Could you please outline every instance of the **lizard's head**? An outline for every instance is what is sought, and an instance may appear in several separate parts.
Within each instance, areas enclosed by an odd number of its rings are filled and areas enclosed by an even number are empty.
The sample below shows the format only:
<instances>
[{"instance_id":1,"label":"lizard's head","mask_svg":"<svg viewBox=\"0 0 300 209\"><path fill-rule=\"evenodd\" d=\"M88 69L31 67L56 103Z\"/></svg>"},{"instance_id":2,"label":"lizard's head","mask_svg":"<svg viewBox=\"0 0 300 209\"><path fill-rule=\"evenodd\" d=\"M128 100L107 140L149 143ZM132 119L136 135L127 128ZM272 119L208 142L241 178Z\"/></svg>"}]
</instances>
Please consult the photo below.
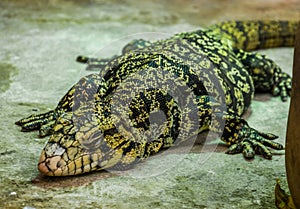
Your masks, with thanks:
<instances>
[{"instance_id":1,"label":"lizard's head","mask_svg":"<svg viewBox=\"0 0 300 209\"><path fill-rule=\"evenodd\" d=\"M113 166L119 157L116 155L116 151L112 149L104 139L104 135L100 130L94 115L90 115L90 117L82 117L73 112L62 114L57 120L54 126L52 135L43 150L41 154L38 166L39 171L45 175L50 176L64 176L75 175L102 169ZM82 114L82 111L77 113Z\"/></svg>"},{"instance_id":2,"label":"lizard's head","mask_svg":"<svg viewBox=\"0 0 300 209\"><path fill-rule=\"evenodd\" d=\"M79 174L80 173L92 171L93 167L92 168L91 156L88 152L84 150L76 136L79 130L74 124L73 117L73 113L65 113L60 116L57 120L53 128L53 133L43 150L41 154L38 166L39 171L44 174L50 176L62 176Z\"/></svg>"}]
</instances>

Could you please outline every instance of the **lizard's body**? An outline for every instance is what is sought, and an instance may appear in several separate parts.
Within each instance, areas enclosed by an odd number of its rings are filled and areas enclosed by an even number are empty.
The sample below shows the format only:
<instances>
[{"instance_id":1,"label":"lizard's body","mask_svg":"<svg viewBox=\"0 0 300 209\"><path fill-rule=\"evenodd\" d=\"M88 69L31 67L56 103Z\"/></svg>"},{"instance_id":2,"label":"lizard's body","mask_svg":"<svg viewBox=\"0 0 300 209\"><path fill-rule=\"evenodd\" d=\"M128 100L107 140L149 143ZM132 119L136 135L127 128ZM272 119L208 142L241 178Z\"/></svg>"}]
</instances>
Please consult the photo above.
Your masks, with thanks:
<instances>
[{"instance_id":1,"label":"lizard's body","mask_svg":"<svg viewBox=\"0 0 300 209\"><path fill-rule=\"evenodd\" d=\"M256 152L267 158L271 158L271 153L266 147L283 150L283 146L269 140L276 139L275 135L262 133L251 128L241 117L250 105L255 91L271 92L275 96L280 95L282 100L286 100L291 90L291 79L274 62L262 55L243 51L269 47L292 46L294 42L294 35L298 23L294 22L258 21L248 21L244 22L229 22L215 25L205 30L178 34L168 39L151 43L146 41L138 40L125 46L122 55L109 60L94 59L79 57L78 61L88 63L97 67L101 70L100 75L92 74L80 80L61 100L56 109L45 114L32 115L15 123L22 126L23 130L31 130L40 129L40 136L53 134L42 153L39 164L39 170L47 175L73 175L112 167L118 169L128 168L135 162L174 144L182 132L193 134L196 126L196 132L211 130L221 134L221 139L230 145L228 153L236 153L243 152L245 157L252 158ZM166 117L166 122L155 139L150 140L146 137L137 137L122 123L125 117L130 118L133 129L138 129L137 133L147 132L152 127L149 120L150 112L161 110ZM191 96L180 94L178 98L184 98L193 114L198 116L196 122L184 118L182 105L171 92L176 87L184 88ZM121 112L118 118L114 118L114 107L118 106L115 96L121 87L125 100L129 95L133 96L128 104L129 109ZM142 84L146 88L134 93L131 87ZM162 81L162 89L149 85L158 81ZM167 88L172 84L176 86Z\"/></svg>"}]
</instances>

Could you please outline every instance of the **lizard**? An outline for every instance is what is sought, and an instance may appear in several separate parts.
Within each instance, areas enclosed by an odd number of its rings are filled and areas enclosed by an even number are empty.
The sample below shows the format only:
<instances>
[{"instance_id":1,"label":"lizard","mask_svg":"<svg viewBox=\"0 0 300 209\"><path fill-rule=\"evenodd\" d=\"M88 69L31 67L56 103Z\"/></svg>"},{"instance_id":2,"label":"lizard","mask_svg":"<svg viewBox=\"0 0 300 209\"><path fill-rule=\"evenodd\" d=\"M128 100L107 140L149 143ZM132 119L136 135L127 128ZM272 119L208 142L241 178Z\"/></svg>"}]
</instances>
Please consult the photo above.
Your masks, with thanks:
<instances>
[{"instance_id":1,"label":"lizard","mask_svg":"<svg viewBox=\"0 0 300 209\"><path fill-rule=\"evenodd\" d=\"M279 96L285 102L291 94L291 77L280 69L278 65L266 56L252 51L265 48L285 46L293 46L295 32L298 25L298 21L230 21L222 22L201 30L179 33L164 40L150 41L141 39L132 41L125 46L121 54L108 59L78 56L77 61L88 65L101 72L83 77L63 96L55 109L45 113L31 115L16 122L25 131L39 130L40 137L51 135L41 154L38 165L39 172L49 176L61 176L76 175L106 169L127 169L152 155L188 140L193 136L208 130L219 134L220 139L228 145L227 154L243 153L245 159L253 159L256 153L267 159L272 159L272 153L270 148L280 150L284 149L283 145L274 141L278 137L274 134L261 132L251 127L242 116L249 107L255 92L268 92L275 96ZM152 124L151 115L155 111L159 117L164 116L165 120L156 126ZM129 119L129 125L125 125L124 119ZM157 134L150 133L154 126ZM134 86L140 86L133 91Z\"/></svg>"}]
</instances>

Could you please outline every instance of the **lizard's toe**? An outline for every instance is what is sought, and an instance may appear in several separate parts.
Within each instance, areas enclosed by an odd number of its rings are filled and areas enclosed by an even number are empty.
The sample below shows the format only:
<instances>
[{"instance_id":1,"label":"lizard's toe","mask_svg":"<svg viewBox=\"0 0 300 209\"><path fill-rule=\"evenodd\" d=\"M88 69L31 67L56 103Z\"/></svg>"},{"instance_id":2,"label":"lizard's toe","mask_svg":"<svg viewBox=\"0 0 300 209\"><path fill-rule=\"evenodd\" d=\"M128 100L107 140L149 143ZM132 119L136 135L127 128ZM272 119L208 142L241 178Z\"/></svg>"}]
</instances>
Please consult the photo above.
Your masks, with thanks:
<instances>
[{"instance_id":1,"label":"lizard's toe","mask_svg":"<svg viewBox=\"0 0 300 209\"><path fill-rule=\"evenodd\" d=\"M254 158L255 154L257 154L261 155L265 158L267 159L271 159L272 158L272 154L269 148L280 150L284 149L283 145L280 144L276 142L272 141L273 140L277 138L277 136L273 134L260 132L252 128L247 125L243 125L245 126L240 130L238 139L239 138L240 140L230 146L226 153L229 154L243 153L244 157L248 159Z\"/></svg>"}]
</instances>

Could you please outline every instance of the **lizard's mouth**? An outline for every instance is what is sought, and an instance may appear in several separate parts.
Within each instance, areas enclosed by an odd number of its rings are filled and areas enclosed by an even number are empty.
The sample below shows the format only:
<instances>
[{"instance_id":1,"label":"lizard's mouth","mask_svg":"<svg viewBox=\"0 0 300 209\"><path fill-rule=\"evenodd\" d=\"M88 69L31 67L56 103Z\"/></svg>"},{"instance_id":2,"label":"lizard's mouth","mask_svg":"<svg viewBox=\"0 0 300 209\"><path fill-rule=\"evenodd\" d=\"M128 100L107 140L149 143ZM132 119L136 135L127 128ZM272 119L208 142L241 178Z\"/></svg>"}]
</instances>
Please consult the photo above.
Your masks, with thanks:
<instances>
[{"instance_id":1,"label":"lizard's mouth","mask_svg":"<svg viewBox=\"0 0 300 209\"><path fill-rule=\"evenodd\" d=\"M43 175L50 176L67 176L78 175L89 172L107 169L118 170L126 170L132 167L134 163L139 161L139 160L135 153L129 152L125 155L124 152L123 147L115 150L109 147L108 146L104 153L102 149L96 150L90 150L85 148L77 143L72 143L72 145L67 147L67 146L60 144L56 142L48 142L42 152L38 164L38 169Z\"/></svg>"},{"instance_id":2,"label":"lizard's mouth","mask_svg":"<svg viewBox=\"0 0 300 209\"><path fill-rule=\"evenodd\" d=\"M79 152L75 152L75 150L68 149L62 148L58 148L59 145L56 143L48 143L42 152L38 164L38 169L43 175L50 176L66 176L82 174L88 172L100 169L98 165L98 161L99 157L97 153L91 154ZM54 153L51 148L55 148L56 151Z\"/></svg>"}]
</instances>

